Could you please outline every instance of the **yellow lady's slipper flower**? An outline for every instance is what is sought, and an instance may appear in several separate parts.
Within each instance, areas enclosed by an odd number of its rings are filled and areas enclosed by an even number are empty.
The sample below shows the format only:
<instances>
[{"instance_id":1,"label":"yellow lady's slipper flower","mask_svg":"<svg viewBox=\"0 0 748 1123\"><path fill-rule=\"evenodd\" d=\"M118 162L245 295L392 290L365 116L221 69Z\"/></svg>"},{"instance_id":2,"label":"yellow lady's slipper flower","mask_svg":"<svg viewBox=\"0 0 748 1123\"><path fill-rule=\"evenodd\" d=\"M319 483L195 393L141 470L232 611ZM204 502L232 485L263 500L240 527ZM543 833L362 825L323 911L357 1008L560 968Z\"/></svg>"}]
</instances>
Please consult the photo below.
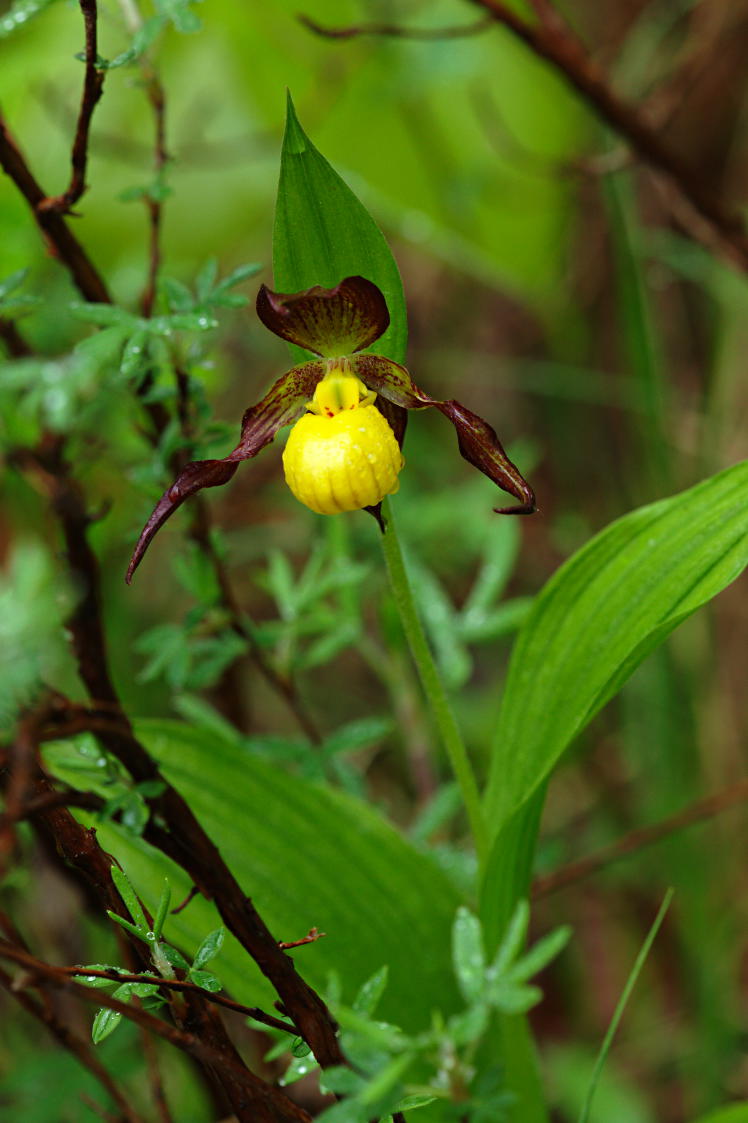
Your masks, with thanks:
<instances>
[{"instance_id":1,"label":"yellow lady's slipper flower","mask_svg":"<svg viewBox=\"0 0 748 1123\"><path fill-rule=\"evenodd\" d=\"M156 532L183 501L201 489L228 483L240 462L255 457L283 426L294 423L283 456L285 476L292 493L303 503L321 515L365 508L381 522L380 500L398 490L398 475L404 463L401 451L408 411L436 407L455 427L462 456L520 502L513 507L497 509L499 513L530 514L536 509L533 491L506 455L492 426L456 401L432 399L414 384L405 368L385 357L362 352L388 329L389 315L384 297L376 285L362 277L348 277L330 290L317 286L296 294L279 294L262 287L257 298L257 316L272 332L320 357L286 372L259 403L245 411L239 444L224 458L188 463L161 498L139 537L127 574L128 583Z\"/></svg>"},{"instance_id":2,"label":"yellow lady's slipper flower","mask_svg":"<svg viewBox=\"0 0 748 1123\"><path fill-rule=\"evenodd\" d=\"M404 461L392 428L374 404L376 397L359 379L334 366L317 386L307 412L292 428L283 455L285 478L292 493L309 508L320 514L333 514L375 506L387 495L396 492L399 486L398 475Z\"/></svg>"}]
</instances>

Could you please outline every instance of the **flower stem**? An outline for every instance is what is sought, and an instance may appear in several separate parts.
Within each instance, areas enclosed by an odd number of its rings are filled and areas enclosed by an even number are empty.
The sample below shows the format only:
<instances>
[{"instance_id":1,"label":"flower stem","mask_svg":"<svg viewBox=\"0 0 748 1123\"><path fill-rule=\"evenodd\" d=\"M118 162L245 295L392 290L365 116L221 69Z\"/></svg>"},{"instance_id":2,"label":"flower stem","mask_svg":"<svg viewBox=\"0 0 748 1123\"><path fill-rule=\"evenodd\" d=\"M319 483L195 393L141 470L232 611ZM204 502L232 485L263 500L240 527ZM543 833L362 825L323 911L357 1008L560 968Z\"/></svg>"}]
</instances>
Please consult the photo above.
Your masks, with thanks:
<instances>
[{"instance_id":1,"label":"flower stem","mask_svg":"<svg viewBox=\"0 0 748 1123\"><path fill-rule=\"evenodd\" d=\"M381 507L387 529L382 537L383 547L391 588L413 659L416 665L423 689L429 703L432 717L438 729L460 789L470 825L479 861L482 865L487 855L488 837L477 785L464 742L418 615L389 500L385 497Z\"/></svg>"}]
</instances>

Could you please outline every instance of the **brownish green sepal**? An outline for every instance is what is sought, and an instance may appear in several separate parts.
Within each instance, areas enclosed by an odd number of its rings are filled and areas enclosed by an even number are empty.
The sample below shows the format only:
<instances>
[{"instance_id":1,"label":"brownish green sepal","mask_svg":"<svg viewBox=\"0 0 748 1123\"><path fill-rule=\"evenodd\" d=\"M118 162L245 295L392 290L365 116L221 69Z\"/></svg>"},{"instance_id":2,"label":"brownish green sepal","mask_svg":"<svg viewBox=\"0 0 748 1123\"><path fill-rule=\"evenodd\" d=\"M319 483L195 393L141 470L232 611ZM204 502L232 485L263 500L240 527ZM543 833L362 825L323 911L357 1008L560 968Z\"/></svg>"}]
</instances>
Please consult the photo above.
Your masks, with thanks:
<instances>
[{"instance_id":1,"label":"brownish green sepal","mask_svg":"<svg viewBox=\"0 0 748 1123\"><path fill-rule=\"evenodd\" d=\"M240 442L225 458L190 462L181 471L174 482L164 493L144 526L128 567L126 580L129 584L149 545L155 535L174 512L185 500L204 488L224 485L233 477L239 462L252 458L271 442L279 429L296 420L304 411L326 369L326 364L319 360L314 360L290 370L279 379L261 401L247 410L243 416Z\"/></svg>"},{"instance_id":2,"label":"brownish green sepal","mask_svg":"<svg viewBox=\"0 0 748 1123\"><path fill-rule=\"evenodd\" d=\"M513 463L507 457L495 431L487 422L455 400L442 401L431 398L415 385L406 369L393 361L377 355L357 355L350 359L351 368L367 387L374 390L393 405L405 410L435 407L455 425L461 455L499 487L519 500L519 505L495 510L503 514L533 514L536 509L534 492Z\"/></svg>"},{"instance_id":3,"label":"brownish green sepal","mask_svg":"<svg viewBox=\"0 0 748 1123\"><path fill-rule=\"evenodd\" d=\"M385 332L389 324L389 314L384 296L376 285L359 275L344 279L332 289L315 286L300 293L286 294L273 292L263 285L258 294L256 307L259 318L268 329L280 337L317 355L328 357L348 356L370 345Z\"/></svg>"}]
</instances>

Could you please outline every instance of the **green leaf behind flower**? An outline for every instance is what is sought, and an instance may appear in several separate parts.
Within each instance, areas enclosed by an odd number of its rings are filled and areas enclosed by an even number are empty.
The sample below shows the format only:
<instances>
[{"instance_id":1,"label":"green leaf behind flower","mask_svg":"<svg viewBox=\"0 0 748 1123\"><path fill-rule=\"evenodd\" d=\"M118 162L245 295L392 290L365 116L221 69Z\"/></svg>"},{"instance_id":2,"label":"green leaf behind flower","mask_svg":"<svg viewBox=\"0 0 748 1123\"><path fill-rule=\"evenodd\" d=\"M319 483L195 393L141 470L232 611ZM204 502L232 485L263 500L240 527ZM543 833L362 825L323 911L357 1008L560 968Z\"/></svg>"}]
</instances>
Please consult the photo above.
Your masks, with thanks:
<instances>
[{"instance_id":1,"label":"green leaf behind flower","mask_svg":"<svg viewBox=\"0 0 748 1123\"><path fill-rule=\"evenodd\" d=\"M407 316L401 278L396 264L383 235L360 201L307 137L298 120L289 93L286 128L283 144L273 240L274 285L279 292L293 293L319 285L330 289L346 277L360 275L376 284L384 294L390 314L390 328L370 347L372 351L403 362L407 344ZM292 346L297 363L308 357L308 353Z\"/></svg>"}]
</instances>

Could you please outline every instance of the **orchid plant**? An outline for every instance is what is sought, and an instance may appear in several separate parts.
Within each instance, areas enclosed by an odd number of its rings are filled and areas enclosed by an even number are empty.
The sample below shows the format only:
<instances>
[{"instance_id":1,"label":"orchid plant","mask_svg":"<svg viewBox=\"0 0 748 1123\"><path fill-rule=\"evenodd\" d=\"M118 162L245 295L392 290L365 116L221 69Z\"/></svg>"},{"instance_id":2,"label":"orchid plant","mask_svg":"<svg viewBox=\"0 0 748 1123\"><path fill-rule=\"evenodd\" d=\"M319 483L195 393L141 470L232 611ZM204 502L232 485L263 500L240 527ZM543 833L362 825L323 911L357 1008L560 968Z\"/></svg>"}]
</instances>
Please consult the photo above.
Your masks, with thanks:
<instances>
[{"instance_id":1,"label":"orchid plant","mask_svg":"<svg viewBox=\"0 0 748 1123\"><path fill-rule=\"evenodd\" d=\"M458 401L434 399L416 386L406 368L391 359L364 351L387 331L390 321L386 300L377 285L361 276L350 276L331 288L315 287L286 295L261 286L256 306L260 320L273 334L318 356L283 373L261 401L244 412L239 444L224 458L188 462L157 503L140 536L127 571L128 583L157 531L184 501L203 488L223 485L232 478L240 462L254 458L284 426L294 422L283 456L286 481L294 495L313 511L325 515L366 508L382 525L381 500L398 489L398 476L404 462L401 452L408 411L435 407L455 426L461 456L519 502L496 510L504 514L531 514L536 510L533 490L506 454L493 427Z\"/></svg>"}]
</instances>

